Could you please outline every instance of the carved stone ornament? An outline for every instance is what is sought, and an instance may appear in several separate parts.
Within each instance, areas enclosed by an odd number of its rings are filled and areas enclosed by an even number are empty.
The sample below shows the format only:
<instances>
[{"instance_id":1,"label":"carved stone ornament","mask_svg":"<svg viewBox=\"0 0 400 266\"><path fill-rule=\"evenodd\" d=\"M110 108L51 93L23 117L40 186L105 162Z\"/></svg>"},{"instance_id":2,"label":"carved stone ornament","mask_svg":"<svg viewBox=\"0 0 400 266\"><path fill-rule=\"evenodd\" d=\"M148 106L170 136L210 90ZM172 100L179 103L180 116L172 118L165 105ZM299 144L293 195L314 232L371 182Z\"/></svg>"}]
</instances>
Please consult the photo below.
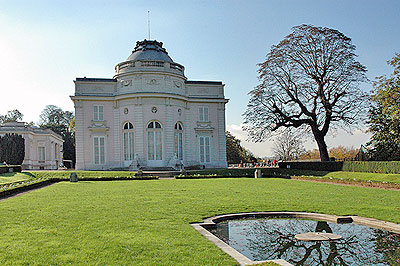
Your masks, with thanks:
<instances>
[{"instance_id":1,"label":"carved stone ornament","mask_svg":"<svg viewBox=\"0 0 400 266\"><path fill-rule=\"evenodd\" d=\"M132 80L124 80L123 82L123 86L128 87L126 86L131 86L132 82Z\"/></svg>"},{"instance_id":2,"label":"carved stone ornament","mask_svg":"<svg viewBox=\"0 0 400 266\"><path fill-rule=\"evenodd\" d=\"M128 108L124 108L124 114L127 115L129 111Z\"/></svg>"},{"instance_id":3,"label":"carved stone ornament","mask_svg":"<svg viewBox=\"0 0 400 266\"><path fill-rule=\"evenodd\" d=\"M157 85L158 83L156 79L151 79L148 83L148 84L153 85Z\"/></svg>"},{"instance_id":4,"label":"carved stone ornament","mask_svg":"<svg viewBox=\"0 0 400 266\"><path fill-rule=\"evenodd\" d=\"M182 109L180 107L178 110L178 114L181 115L182 113Z\"/></svg>"},{"instance_id":5,"label":"carved stone ornament","mask_svg":"<svg viewBox=\"0 0 400 266\"><path fill-rule=\"evenodd\" d=\"M177 88L181 88L181 86L182 86L180 82L176 81L173 82L174 84Z\"/></svg>"},{"instance_id":6,"label":"carved stone ornament","mask_svg":"<svg viewBox=\"0 0 400 266\"><path fill-rule=\"evenodd\" d=\"M154 113L157 113L158 109L157 111L157 107L153 106L151 110L153 114Z\"/></svg>"}]
</instances>

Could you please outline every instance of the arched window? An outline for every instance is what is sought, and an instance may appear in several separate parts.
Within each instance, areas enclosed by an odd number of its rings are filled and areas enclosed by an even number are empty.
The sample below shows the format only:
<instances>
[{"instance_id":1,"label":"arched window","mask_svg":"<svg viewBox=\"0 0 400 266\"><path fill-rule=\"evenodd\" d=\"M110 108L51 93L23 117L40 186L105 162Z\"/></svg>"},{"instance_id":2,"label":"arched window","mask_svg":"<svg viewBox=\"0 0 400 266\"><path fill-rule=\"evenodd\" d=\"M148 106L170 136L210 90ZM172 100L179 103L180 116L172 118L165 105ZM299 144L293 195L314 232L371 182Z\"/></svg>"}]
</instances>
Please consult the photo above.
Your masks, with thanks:
<instances>
[{"instance_id":1,"label":"arched window","mask_svg":"<svg viewBox=\"0 0 400 266\"><path fill-rule=\"evenodd\" d=\"M183 127L181 123L179 122L175 124L175 132L174 136L175 142L175 153L177 157L178 160L183 160Z\"/></svg>"},{"instance_id":2,"label":"arched window","mask_svg":"<svg viewBox=\"0 0 400 266\"><path fill-rule=\"evenodd\" d=\"M124 124L123 131L123 135L124 155L124 160L129 161L133 160L134 158L134 136L133 127L132 123L128 122Z\"/></svg>"},{"instance_id":3,"label":"arched window","mask_svg":"<svg viewBox=\"0 0 400 266\"><path fill-rule=\"evenodd\" d=\"M152 121L148 124L147 129L148 150L148 160L162 160L162 128L160 123L156 121Z\"/></svg>"}]
</instances>

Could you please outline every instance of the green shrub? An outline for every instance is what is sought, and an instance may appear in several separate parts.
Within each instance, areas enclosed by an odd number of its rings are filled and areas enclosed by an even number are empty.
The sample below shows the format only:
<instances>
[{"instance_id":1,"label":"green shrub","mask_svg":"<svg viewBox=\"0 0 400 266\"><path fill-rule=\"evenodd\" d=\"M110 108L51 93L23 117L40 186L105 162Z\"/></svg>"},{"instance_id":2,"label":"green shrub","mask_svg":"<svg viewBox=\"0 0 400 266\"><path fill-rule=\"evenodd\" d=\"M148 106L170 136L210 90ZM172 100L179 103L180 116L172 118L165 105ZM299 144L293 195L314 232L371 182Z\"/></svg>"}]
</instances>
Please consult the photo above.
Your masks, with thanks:
<instances>
[{"instance_id":1,"label":"green shrub","mask_svg":"<svg viewBox=\"0 0 400 266\"><path fill-rule=\"evenodd\" d=\"M0 138L0 162L6 162L7 164L14 165L21 165L24 159L25 155L25 142L24 138L20 135L12 133L8 133L1 137Z\"/></svg>"},{"instance_id":2,"label":"green shrub","mask_svg":"<svg viewBox=\"0 0 400 266\"><path fill-rule=\"evenodd\" d=\"M156 179L156 177L150 176L136 176L136 172L128 171L29 171L35 178L40 178L60 180L69 180L71 173L76 173L79 180L110 180L141 179Z\"/></svg>"},{"instance_id":3,"label":"green shrub","mask_svg":"<svg viewBox=\"0 0 400 266\"><path fill-rule=\"evenodd\" d=\"M279 168L306 170L323 171L341 171L343 167L343 162L278 162Z\"/></svg>"},{"instance_id":4,"label":"green shrub","mask_svg":"<svg viewBox=\"0 0 400 266\"><path fill-rule=\"evenodd\" d=\"M178 176L175 178L194 178L215 177L253 177L254 175L254 169L246 168L237 168L233 169L214 169L196 170L192 170L188 171L183 175Z\"/></svg>"},{"instance_id":5,"label":"green shrub","mask_svg":"<svg viewBox=\"0 0 400 266\"><path fill-rule=\"evenodd\" d=\"M0 165L0 174L7 173L11 172L10 171L11 168L12 170L12 172L21 172L22 168L21 165Z\"/></svg>"},{"instance_id":6,"label":"green shrub","mask_svg":"<svg viewBox=\"0 0 400 266\"><path fill-rule=\"evenodd\" d=\"M199 178L209 178L240 177L248 177L253 178L254 176L255 168L230 168L228 169L214 169L196 170L186 171L186 173L175 177L178 179ZM311 172L309 171L295 170L275 168L261 168L263 178L264 177L287 177L291 175L303 175L306 173ZM311 171L313 173L316 171Z\"/></svg>"}]
</instances>

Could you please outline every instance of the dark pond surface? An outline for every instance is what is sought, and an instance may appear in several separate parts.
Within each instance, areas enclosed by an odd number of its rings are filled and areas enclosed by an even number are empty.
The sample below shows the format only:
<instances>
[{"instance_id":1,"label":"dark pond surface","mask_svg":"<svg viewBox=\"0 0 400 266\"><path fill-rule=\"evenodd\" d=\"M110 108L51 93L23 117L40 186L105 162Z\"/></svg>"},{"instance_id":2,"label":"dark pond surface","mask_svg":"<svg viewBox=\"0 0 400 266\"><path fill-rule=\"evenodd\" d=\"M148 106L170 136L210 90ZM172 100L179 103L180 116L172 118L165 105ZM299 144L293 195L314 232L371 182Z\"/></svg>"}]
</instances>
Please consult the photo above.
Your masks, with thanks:
<instances>
[{"instance_id":1,"label":"dark pond surface","mask_svg":"<svg viewBox=\"0 0 400 266\"><path fill-rule=\"evenodd\" d=\"M364 226L355 224L337 224L333 223L309 220L293 219L260 219L256 220L234 220L218 223L216 230L211 231L225 242L247 257L255 261L277 259L283 259L294 265L339 265L343 266L352 265L375 265L380 266L387 265L400 266L400 235L393 233ZM333 241L324 241L316 242L300 241L295 239L295 235L307 232L325 232L341 235L344 239Z\"/></svg>"}]
</instances>

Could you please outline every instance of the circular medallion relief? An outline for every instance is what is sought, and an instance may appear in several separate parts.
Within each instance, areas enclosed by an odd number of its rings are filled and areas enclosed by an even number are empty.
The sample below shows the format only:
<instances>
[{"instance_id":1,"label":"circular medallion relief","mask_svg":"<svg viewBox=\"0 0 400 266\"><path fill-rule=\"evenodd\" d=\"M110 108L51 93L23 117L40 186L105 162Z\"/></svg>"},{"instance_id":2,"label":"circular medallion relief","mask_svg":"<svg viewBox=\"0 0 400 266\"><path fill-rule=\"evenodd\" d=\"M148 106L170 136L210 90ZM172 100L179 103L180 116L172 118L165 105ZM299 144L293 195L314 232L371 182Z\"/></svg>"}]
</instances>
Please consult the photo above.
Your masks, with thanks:
<instances>
[{"instance_id":1,"label":"circular medallion relief","mask_svg":"<svg viewBox=\"0 0 400 266\"><path fill-rule=\"evenodd\" d=\"M182 111L183 110L179 108L178 110L178 114L181 115Z\"/></svg>"},{"instance_id":2,"label":"circular medallion relief","mask_svg":"<svg viewBox=\"0 0 400 266\"><path fill-rule=\"evenodd\" d=\"M158 109L157 111L157 107L153 106L155 107L152 107L151 111L153 112L151 113L157 113Z\"/></svg>"},{"instance_id":3,"label":"circular medallion relief","mask_svg":"<svg viewBox=\"0 0 400 266\"><path fill-rule=\"evenodd\" d=\"M128 114L129 111L128 108L124 108L124 114Z\"/></svg>"}]
</instances>

